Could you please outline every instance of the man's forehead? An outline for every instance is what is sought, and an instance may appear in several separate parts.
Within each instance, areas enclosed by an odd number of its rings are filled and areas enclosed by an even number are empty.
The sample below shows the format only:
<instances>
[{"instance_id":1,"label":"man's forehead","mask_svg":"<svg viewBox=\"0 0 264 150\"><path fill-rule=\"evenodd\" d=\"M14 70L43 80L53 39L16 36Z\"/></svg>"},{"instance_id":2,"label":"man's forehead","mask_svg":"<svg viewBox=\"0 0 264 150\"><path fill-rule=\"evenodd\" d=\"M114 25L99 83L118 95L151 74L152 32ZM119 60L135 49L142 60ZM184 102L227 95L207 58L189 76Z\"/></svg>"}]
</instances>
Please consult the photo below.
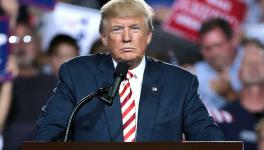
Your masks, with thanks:
<instances>
[{"instance_id":1,"label":"man's forehead","mask_svg":"<svg viewBox=\"0 0 264 150\"><path fill-rule=\"evenodd\" d=\"M23 25L17 25L13 31L10 33L18 35L23 35L32 34L32 33L31 29L27 26Z\"/></svg>"},{"instance_id":2,"label":"man's forehead","mask_svg":"<svg viewBox=\"0 0 264 150\"><path fill-rule=\"evenodd\" d=\"M247 59L252 60L250 59L255 60L261 60L263 59L264 61L264 53L263 49L257 48L253 49L254 48L250 49L245 49L244 52L244 60L249 60Z\"/></svg>"},{"instance_id":3,"label":"man's forehead","mask_svg":"<svg viewBox=\"0 0 264 150\"><path fill-rule=\"evenodd\" d=\"M107 19L111 25L120 24L120 25L125 24L123 25L128 24L144 24L145 22L144 23L144 18L142 17L112 17Z\"/></svg>"},{"instance_id":4,"label":"man's forehead","mask_svg":"<svg viewBox=\"0 0 264 150\"><path fill-rule=\"evenodd\" d=\"M245 46L244 51L244 53L253 54L259 55L263 55L264 53L264 49L261 48L251 44L252 45L249 45Z\"/></svg>"}]
</instances>

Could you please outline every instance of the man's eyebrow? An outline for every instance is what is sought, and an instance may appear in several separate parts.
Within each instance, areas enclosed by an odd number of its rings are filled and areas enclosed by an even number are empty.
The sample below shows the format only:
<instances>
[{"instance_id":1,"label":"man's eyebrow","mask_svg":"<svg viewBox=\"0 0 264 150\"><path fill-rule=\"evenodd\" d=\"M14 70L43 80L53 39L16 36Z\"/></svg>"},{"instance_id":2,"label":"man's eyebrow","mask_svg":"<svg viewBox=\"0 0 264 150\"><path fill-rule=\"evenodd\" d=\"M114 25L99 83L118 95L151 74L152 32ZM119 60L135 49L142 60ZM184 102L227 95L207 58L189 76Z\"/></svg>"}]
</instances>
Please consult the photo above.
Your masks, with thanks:
<instances>
[{"instance_id":1,"label":"man's eyebrow","mask_svg":"<svg viewBox=\"0 0 264 150\"><path fill-rule=\"evenodd\" d=\"M113 25L112 28L115 27L123 27L123 25Z\"/></svg>"},{"instance_id":2,"label":"man's eyebrow","mask_svg":"<svg viewBox=\"0 0 264 150\"><path fill-rule=\"evenodd\" d=\"M138 26L138 27L142 26L139 24L133 24L128 27L131 27Z\"/></svg>"}]
</instances>

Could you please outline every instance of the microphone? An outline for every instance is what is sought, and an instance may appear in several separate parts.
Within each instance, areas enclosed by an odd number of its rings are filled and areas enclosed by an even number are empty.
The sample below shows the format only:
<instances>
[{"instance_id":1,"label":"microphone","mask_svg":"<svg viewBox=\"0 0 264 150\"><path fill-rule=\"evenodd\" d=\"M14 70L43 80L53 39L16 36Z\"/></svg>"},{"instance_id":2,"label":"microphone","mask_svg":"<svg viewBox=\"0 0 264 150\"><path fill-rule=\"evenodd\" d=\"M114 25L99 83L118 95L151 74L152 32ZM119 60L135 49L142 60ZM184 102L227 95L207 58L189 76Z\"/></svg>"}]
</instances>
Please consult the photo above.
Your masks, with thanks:
<instances>
[{"instance_id":1,"label":"microphone","mask_svg":"<svg viewBox=\"0 0 264 150\"><path fill-rule=\"evenodd\" d=\"M108 96L112 101L116 95L118 90L119 90L119 87L121 83L125 78L128 71L128 64L125 62L119 62L117 65L114 75L114 81L113 85L110 89L109 94L108 92Z\"/></svg>"},{"instance_id":2,"label":"microphone","mask_svg":"<svg viewBox=\"0 0 264 150\"><path fill-rule=\"evenodd\" d=\"M70 115L67 125L66 131L65 133L64 142L66 142L71 138L72 132L72 126L73 122L72 122L75 117L76 114L83 105L84 105L94 97L96 96L100 98L102 100L108 103L108 104L112 104L112 102L118 90L121 83L125 78L128 71L128 64L125 62L119 62L117 65L114 75L114 81L113 85L109 90L109 87L100 88L96 91L85 97L75 106L71 114Z\"/></svg>"},{"instance_id":3,"label":"microphone","mask_svg":"<svg viewBox=\"0 0 264 150\"><path fill-rule=\"evenodd\" d=\"M105 87L106 88L100 88L96 91L90 94L85 97L78 103L77 104L74 108L70 115L69 119L67 123L67 127L65 132L64 141L65 142L69 141L69 140L71 137L72 133L72 129L73 121L77 113L83 105L84 105L91 100L92 100L92 98L96 97L96 96L100 98L104 95L107 95L105 94L109 93L109 88ZM107 99L106 100L108 103ZM104 98L103 100L105 100Z\"/></svg>"}]
</instances>

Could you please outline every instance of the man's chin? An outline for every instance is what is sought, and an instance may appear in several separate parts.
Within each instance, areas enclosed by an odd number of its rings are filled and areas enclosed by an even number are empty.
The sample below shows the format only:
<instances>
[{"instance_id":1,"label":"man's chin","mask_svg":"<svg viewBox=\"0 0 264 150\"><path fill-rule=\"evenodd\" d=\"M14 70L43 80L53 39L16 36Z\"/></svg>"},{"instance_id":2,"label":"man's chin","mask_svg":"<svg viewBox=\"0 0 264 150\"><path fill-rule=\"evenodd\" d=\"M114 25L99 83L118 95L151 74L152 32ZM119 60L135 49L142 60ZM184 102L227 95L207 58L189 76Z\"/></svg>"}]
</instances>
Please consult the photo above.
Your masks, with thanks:
<instances>
[{"instance_id":1,"label":"man's chin","mask_svg":"<svg viewBox=\"0 0 264 150\"><path fill-rule=\"evenodd\" d=\"M211 65L214 69L218 71L222 71L230 65L223 63L211 63Z\"/></svg>"},{"instance_id":2,"label":"man's chin","mask_svg":"<svg viewBox=\"0 0 264 150\"><path fill-rule=\"evenodd\" d=\"M128 56L125 56L117 58L119 62L121 61L128 62L132 62L139 59L139 58L135 56L131 57L132 56L126 57Z\"/></svg>"},{"instance_id":3,"label":"man's chin","mask_svg":"<svg viewBox=\"0 0 264 150\"><path fill-rule=\"evenodd\" d=\"M134 68L141 62L141 58L137 57L133 58L120 58L119 57L118 62L127 62L129 66L129 69L133 69Z\"/></svg>"},{"instance_id":4,"label":"man's chin","mask_svg":"<svg viewBox=\"0 0 264 150\"><path fill-rule=\"evenodd\" d=\"M33 62L32 60L18 60L18 66L22 68L27 67L28 67L32 66Z\"/></svg>"}]
</instances>

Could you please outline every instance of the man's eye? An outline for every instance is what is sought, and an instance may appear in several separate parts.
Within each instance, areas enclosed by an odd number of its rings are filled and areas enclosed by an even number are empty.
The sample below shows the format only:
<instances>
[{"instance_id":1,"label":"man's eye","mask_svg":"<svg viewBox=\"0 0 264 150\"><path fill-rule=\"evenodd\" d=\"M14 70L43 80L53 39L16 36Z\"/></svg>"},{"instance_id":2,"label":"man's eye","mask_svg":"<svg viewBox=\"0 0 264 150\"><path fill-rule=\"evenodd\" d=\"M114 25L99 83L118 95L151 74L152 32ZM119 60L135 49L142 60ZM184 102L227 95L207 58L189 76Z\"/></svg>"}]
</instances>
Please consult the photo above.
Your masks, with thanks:
<instances>
[{"instance_id":1,"label":"man's eye","mask_svg":"<svg viewBox=\"0 0 264 150\"><path fill-rule=\"evenodd\" d=\"M112 32L117 33L121 32L122 30L122 28L112 28Z\"/></svg>"},{"instance_id":2,"label":"man's eye","mask_svg":"<svg viewBox=\"0 0 264 150\"><path fill-rule=\"evenodd\" d=\"M131 28L134 30L140 30L140 27L138 26L132 26Z\"/></svg>"}]
</instances>

